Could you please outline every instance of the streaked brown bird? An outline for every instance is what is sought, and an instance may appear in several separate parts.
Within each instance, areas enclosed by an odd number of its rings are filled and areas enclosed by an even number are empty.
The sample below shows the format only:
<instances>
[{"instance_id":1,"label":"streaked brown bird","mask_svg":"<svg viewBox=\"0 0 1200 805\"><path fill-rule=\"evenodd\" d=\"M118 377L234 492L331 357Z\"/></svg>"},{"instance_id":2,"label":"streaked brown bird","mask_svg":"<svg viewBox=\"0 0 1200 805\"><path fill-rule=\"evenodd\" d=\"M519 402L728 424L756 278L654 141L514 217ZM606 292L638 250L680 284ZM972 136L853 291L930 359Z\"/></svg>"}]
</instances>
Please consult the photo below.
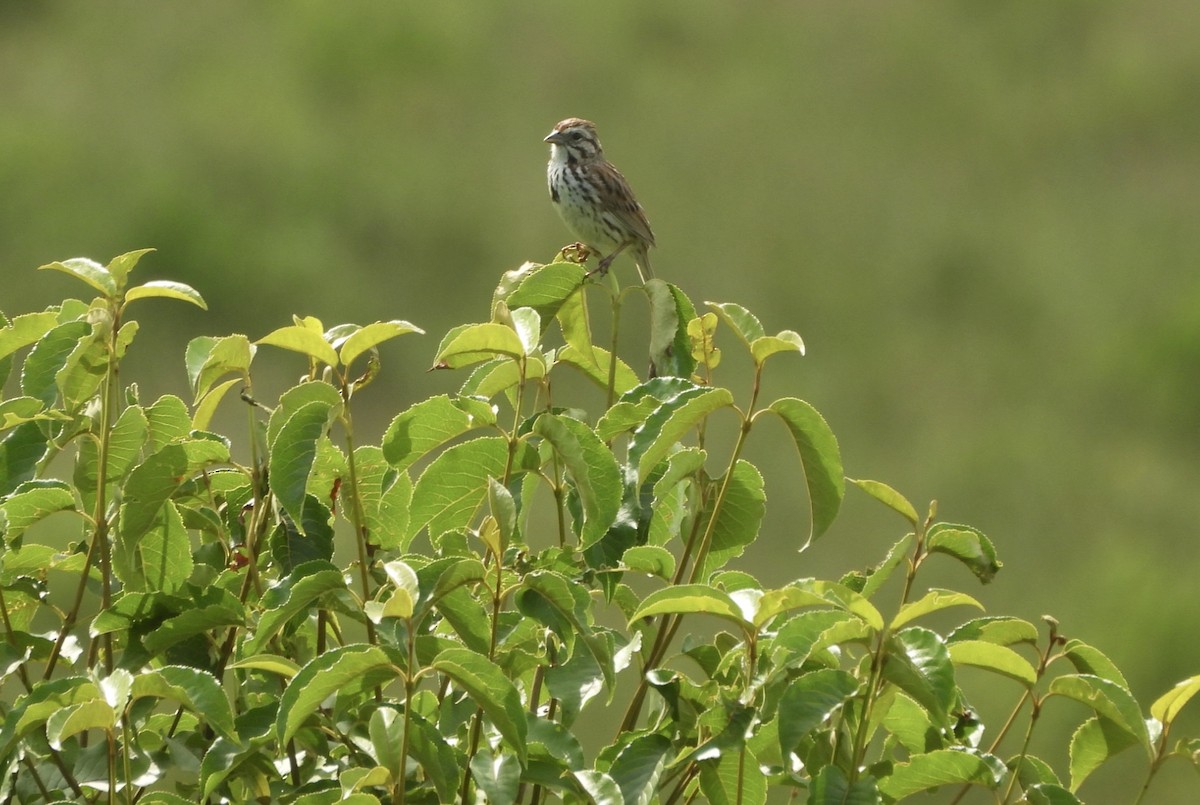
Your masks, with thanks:
<instances>
[{"instance_id":1,"label":"streaked brown bird","mask_svg":"<svg viewBox=\"0 0 1200 805\"><path fill-rule=\"evenodd\" d=\"M601 257L595 272L602 274L607 272L613 260L628 248L636 262L643 283L653 276L648 255L649 248L655 245L655 238L643 209L636 199L627 180L604 156L594 123L580 118L568 118L558 123L544 140L552 145L547 175L551 200L572 234Z\"/></svg>"}]
</instances>

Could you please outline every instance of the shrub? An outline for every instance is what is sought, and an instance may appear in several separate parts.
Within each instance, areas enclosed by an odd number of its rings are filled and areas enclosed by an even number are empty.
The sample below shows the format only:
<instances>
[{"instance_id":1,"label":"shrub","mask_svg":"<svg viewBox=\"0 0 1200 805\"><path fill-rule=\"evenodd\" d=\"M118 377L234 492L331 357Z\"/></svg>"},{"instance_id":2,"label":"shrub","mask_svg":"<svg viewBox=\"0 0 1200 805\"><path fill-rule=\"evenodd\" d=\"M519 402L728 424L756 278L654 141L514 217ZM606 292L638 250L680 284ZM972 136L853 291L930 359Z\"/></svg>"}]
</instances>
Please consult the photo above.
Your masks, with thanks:
<instances>
[{"instance_id":1,"label":"shrub","mask_svg":"<svg viewBox=\"0 0 1200 805\"><path fill-rule=\"evenodd\" d=\"M973 615L942 634L928 626L930 614L984 608L966 592L917 588L925 562L945 558L987 584L1000 568L992 542L975 528L939 521L881 482L849 481L894 512L904 533L873 569L830 580L802 578L772 590L732 564L759 535L766 504L763 476L747 458L756 441L785 434L799 461L790 483L811 502L807 541L821 536L836 518L846 486L836 439L820 413L798 397L759 400L766 365L804 354L796 332L768 334L749 310L715 303L701 316L679 288L658 280L622 291L610 276L598 282L567 257L504 274L489 321L454 327L436 348L435 368L467 371L458 391L419 401L397 414L378 443L360 443L352 413L380 369L379 345L420 330L404 320L331 327L305 316L254 341L242 334L195 338L185 351L190 403L173 394L145 402L118 371L139 330L130 305L150 297L205 305L197 291L175 282L128 282L144 250L119 256L106 266L81 258L42 266L74 276L98 296L2 320L0 377L20 390L0 403L1 678L6 685L0 753L5 801L214 802L470 802L763 803L770 789L789 789L810 803L889 803L929 789L990 789L998 802L1070 803L1091 772L1122 750L1139 745L1147 757L1146 786L1166 759L1200 750L1196 741L1171 741L1172 721L1200 686L1195 676L1155 701L1147 720L1117 667L1093 647L1015 617ZM1062 698L1082 703L1089 714L1073 734L1066 775L1027 751L1044 706ZM643 383L616 350L622 300L631 292L649 298L652 378ZM964 666L1016 683L1010 717L989 734L955 680ZM305 377L269 404L254 397L251 369L260 345L300 353L308 362ZM752 365L752 387L741 397L719 383L717 333ZM244 407L247 425L240 444L209 429L219 405ZM736 443L723 458L705 440L717 414L736 420ZM609 348L594 344L589 312L597 297L614 317ZM54 547L48 516L73 515L79 534ZM599 407L558 379L574 371L595 385Z\"/></svg>"}]
</instances>

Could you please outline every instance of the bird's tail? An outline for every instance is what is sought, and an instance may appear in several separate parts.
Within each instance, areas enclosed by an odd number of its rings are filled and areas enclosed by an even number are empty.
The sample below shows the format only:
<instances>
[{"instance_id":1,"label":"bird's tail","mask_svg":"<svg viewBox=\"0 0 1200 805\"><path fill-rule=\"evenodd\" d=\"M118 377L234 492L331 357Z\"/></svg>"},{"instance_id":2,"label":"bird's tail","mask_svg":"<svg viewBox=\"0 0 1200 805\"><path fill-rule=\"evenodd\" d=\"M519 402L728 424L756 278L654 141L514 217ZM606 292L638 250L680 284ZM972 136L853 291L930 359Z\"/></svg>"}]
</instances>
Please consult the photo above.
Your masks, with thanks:
<instances>
[{"instance_id":1,"label":"bird's tail","mask_svg":"<svg viewBox=\"0 0 1200 805\"><path fill-rule=\"evenodd\" d=\"M653 278L653 273L647 248L638 248L635 256L639 274L643 284L649 279Z\"/></svg>"}]
</instances>

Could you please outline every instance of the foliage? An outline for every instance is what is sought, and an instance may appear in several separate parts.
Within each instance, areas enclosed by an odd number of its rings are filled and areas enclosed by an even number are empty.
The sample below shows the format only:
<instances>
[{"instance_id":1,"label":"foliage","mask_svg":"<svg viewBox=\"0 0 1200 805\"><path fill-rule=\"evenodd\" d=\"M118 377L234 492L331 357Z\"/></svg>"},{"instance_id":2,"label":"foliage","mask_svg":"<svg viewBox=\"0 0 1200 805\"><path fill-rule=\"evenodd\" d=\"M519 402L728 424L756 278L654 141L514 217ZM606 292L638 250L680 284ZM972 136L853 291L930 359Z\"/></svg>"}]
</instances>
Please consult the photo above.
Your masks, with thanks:
<instances>
[{"instance_id":1,"label":"foliage","mask_svg":"<svg viewBox=\"0 0 1200 805\"><path fill-rule=\"evenodd\" d=\"M1143 711L1119 671L1098 649L1014 617L973 615L948 629L934 629L951 609L984 609L966 592L917 587L924 563L944 556L987 584L1001 567L991 540L974 528L940 521L880 481L850 483L897 514L905 532L872 570L767 589L732 564L761 534L767 481L746 456L757 443L785 434L800 463L782 486L807 496L812 516L792 546L801 549L828 531L846 487L837 441L821 414L797 397L759 400L767 361L805 352L796 332L768 333L750 310L725 302L700 313L678 287L657 280L625 291L565 258L504 274L488 321L454 327L437 346L434 368L467 371L458 392L418 401L397 414L378 444L362 443L354 430L353 402L380 372L379 345L420 329L402 320L330 327L305 316L254 341L242 334L192 340L185 355L191 403L171 394L146 402L118 371L139 330L129 304L152 297L205 305L195 289L172 282L128 283L144 249L101 264L80 258L43 266L78 278L99 296L2 321L0 376L20 389L0 404L0 609L5 629L0 668L6 691L0 737L1 796L23 802L442 802L448 801L645 803L766 801L768 790L792 788L809 803L892 802L936 788L991 790L998 801L1070 803L1093 771L1121 751L1139 745L1147 758L1146 788L1167 758L1195 756L1200 742L1170 736L1175 717L1200 688L1200 676L1185 680ZM1062 699L1085 706L1064 771L1029 753L1043 708ZM652 378L643 382L616 350L624 296L644 292L650 304ZM261 344L303 355L306 375L271 403L255 398L250 370ZM964 668L1016 685L1010 717L989 734L958 682ZM718 368L731 350L752 363L752 386L742 399L718 382ZM209 429L219 405L245 407L244 445ZM589 305L599 293L615 322L608 346L594 344ZM561 392L573 370L599 389L600 406ZM68 517L79 529L68 545L40 542ZM712 446L722 418L735 424L728 456ZM608 705L623 713L603 738Z\"/></svg>"}]
</instances>

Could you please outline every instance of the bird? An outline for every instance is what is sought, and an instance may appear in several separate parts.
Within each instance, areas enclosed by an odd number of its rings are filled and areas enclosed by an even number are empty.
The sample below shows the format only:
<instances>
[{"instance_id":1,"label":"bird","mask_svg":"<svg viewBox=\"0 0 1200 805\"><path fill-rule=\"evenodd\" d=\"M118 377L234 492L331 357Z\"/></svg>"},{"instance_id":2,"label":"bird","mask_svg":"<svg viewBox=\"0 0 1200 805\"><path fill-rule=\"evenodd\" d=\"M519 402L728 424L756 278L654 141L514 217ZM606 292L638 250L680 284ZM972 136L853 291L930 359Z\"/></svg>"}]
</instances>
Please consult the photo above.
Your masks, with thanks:
<instances>
[{"instance_id":1,"label":"bird","mask_svg":"<svg viewBox=\"0 0 1200 805\"><path fill-rule=\"evenodd\" d=\"M653 276L648 255L649 248L655 246L655 238L645 213L624 176L605 158L593 121L572 117L557 123L544 141L550 144L550 158L547 168L548 189L553 204L571 233L601 258L594 272L604 275L620 252L629 249L636 263L643 284Z\"/></svg>"}]
</instances>

